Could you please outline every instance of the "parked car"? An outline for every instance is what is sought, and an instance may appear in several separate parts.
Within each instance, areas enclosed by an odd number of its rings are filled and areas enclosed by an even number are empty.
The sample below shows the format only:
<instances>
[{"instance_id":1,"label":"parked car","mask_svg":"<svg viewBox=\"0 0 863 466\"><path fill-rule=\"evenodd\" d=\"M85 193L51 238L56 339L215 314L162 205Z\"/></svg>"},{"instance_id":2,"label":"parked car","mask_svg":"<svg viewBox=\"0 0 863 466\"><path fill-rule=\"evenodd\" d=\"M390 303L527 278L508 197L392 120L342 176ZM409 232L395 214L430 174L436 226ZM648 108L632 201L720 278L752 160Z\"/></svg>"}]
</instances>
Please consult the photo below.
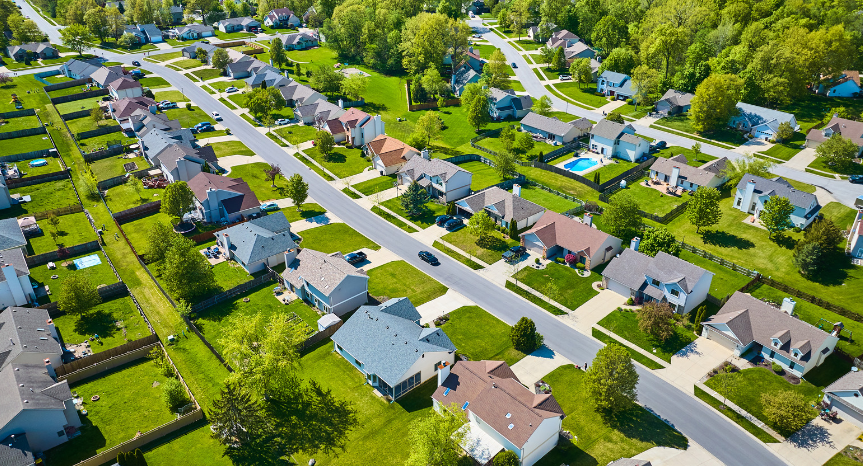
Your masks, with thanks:
<instances>
[{"instance_id":1,"label":"parked car","mask_svg":"<svg viewBox=\"0 0 863 466\"><path fill-rule=\"evenodd\" d=\"M178 108L177 104L173 102L164 102L166 103L162 103L158 104L158 108L163 110L168 109Z\"/></svg>"},{"instance_id":2,"label":"parked car","mask_svg":"<svg viewBox=\"0 0 863 466\"><path fill-rule=\"evenodd\" d=\"M572 77L570 75L566 74L562 74L558 76L561 81L568 81L572 80Z\"/></svg>"},{"instance_id":3,"label":"parked car","mask_svg":"<svg viewBox=\"0 0 863 466\"><path fill-rule=\"evenodd\" d=\"M419 258L424 261L434 266L439 265L439 262L437 258L431 253L427 251L420 251L418 254Z\"/></svg>"},{"instance_id":4,"label":"parked car","mask_svg":"<svg viewBox=\"0 0 863 466\"><path fill-rule=\"evenodd\" d=\"M850 183L859 184L863 184L863 175L850 175L849 177L849 181Z\"/></svg>"},{"instance_id":5,"label":"parked car","mask_svg":"<svg viewBox=\"0 0 863 466\"><path fill-rule=\"evenodd\" d=\"M200 122L194 126L193 129L197 129L199 131L207 131L207 130L203 128L213 128L212 124L209 122Z\"/></svg>"},{"instance_id":6,"label":"parked car","mask_svg":"<svg viewBox=\"0 0 863 466\"><path fill-rule=\"evenodd\" d=\"M436 218L436 225L440 226L444 225L448 221L453 219L453 217L449 215L441 215Z\"/></svg>"},{"instance_id":7,"label":"parked car","mask_svg":"<svg viewBox=\"0 0 863 466\"><path fill-rule=\"evenodd\" d=\"M364 261L368 258L365 253L361 251L347 254L344 257L346 261L350 264L356 264Z\"/></svg>"},{"instance_id":8,"label":"parked car","mask_svg":"<svg viewBox=\"0 0 863 466\"><path fill-rule=\"evenodd\" d=\"M275 125L285 125L289 124L290 120L286 119L278 119L276 120L275 121Z\"/></svg>"},{"instance_id":9,"label":"parked car","mask_svg":"<svg viewBox=\"0 0 863 466\"><path fill-rule=\"evenodd\" d=\"M526 252L526 248L523 246L514 246L502 254L502 259L508 262L516 260L522 256Z\"/></svg>"},{"instance_id":10,"label":"parked car","mask_svg":"<svg viewBox=\"0 0 863 466\"><path fill-rule=\"evenodd\" d=\"M222 117L221 117L219 112L214 111L212 114L213 118L217 121L222 121Z\"/></svg>"},{"instance_id":11,"label":"parked car","mask_svg":"<svg viewBox=\"0 0 863 466\"><path fill-rule=\"evenodd\" d=\"M238 92L239 90L238 88L234 86L231 86L225 89L226 94L227 93L231 93Z\"/></svg>"},{"instance_id":12,"label":"parked car","mask_svg":"<svg viewBox=\"0 0 863 466\"><path fill-rule=\"evenodd\" d=\"M652 144L652 148L656 150L661 150L665 148L666 148L667 144L665 141L656 141Z\"/></svg>"},{"instance_id":13,"label":"parked car","mask_svg":"<svg viewBox=\"0 0 863 466\"><path fill-rule=\"evenodd\" d=\"M199 41L202 43L207 44L211 43L208 41L210 40L203 39Z\"/></svg>"},{"instance_id":14,"label":"parked car","mask_svg":"<svg viewBox=\"0 0 863 466\"><path fill-rule=\"evenodd\" d=\"M517 64L514 62L512 62L511 65L513 69L514 69L518 68Z\"/></svg>"},{"instance_id":15,"label":"parked car","mask_svg":"<svg viewBox=\"0 0 863 466\"><path fill-rule=\"evenodd\" d=\"M444 228L448 231L454 231L464 226L464 224L463 220L459 219L455 218L457 219L452 219L444 223Z\"/></svg>"},{"instance_id":16,"label":"parked car","mask_svg":"<svg viewBox=\"0 0 863 466\"><path fill-rule=\"evenodd\" d=\"M266 212L279 210L279 208L276 202L266 202L266 203L260 205L261 210Z\"/></svg>"},{"instance_id":17,"label":"parked car","mask_svg":"<svg viewBox=\"0 0 863 466\"><path fill-rule=\"evenodd\" d=\"M132 60L132 65L135 66L141 66L141 63L139 61L135 60L133 62Z\"/></svg>"}]
</instances>

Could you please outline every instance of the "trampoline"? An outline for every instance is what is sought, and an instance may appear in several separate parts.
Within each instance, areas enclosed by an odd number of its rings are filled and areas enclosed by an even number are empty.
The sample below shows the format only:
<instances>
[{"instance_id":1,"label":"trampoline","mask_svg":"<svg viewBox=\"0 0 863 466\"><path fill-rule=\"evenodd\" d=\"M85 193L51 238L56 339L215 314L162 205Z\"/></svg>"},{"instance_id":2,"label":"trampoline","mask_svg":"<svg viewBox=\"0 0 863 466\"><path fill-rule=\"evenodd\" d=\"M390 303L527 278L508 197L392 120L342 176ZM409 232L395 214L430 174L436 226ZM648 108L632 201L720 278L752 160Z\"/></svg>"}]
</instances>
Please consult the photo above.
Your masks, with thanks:
<instances>
[{"instance_id":1,"label":"trampoline","mask_svg":"<svg viewBox=\"0 0 863 466\"><path fill-rule=\"evenodd\" d=\"M29 166L32 167L40 167L48 165L48 161L43 158L39 158L41 159L36 159L29 162Z\"/></svg>"},{"instance_id":2,"label":"trampoline","mask_svg":"<svg viewBox=\"0 0 863 466\"><path fill-rule=\"evenodd\" d=\"M100 258L96 253L91 255L76 259L73 261L75 265L76 269L82 269L98 265L102 263Z\"/></svg>"}]
</instances>

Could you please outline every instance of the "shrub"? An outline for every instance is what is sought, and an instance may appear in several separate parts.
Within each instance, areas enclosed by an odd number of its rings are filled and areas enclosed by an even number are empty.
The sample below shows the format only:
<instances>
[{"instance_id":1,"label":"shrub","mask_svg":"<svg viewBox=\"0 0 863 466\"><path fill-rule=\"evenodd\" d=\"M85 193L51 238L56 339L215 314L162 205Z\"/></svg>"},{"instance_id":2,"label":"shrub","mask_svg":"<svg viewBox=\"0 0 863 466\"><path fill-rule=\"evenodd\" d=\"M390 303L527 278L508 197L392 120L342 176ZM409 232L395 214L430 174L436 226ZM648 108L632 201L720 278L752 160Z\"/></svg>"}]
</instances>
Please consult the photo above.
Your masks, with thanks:
<instances>
[{"instance_id":1,"label":"shrub","mask_svg":"<svg viewBox=\"0 0 863 466\"><path fill-rule=\"evenodd\" d=\"M800 233L802 230L798 227L795 226L792 230L794 233Z\"/></svg>"},{"instance_id":2,"label":"shrub","mask_svg":"<svg viewBox=\"0 0 863 466\"><path fill-rule=\"evenodd\" d=\"M777 374L781 374L783 371L783 369L778 363L774 362L772 364L772 370Z\"/></svg>"},{"instance_id":3,"label":"shrub","mask_svg":"<svg viewBox=\"0 0 863 466\"><path fill-rule=\"evenodd\" d=\"M632 297L629 297L626 302L626 305L634 305L634 301Z\"/></svg>"},{"instance_id":4,"label":"shrub","mask_svg":"<svg viewBox=\"0 0 863 466\"><path fill-rule=\"evenodd\" d=\"M535 262L537 265L540 264L540 260L539 258L535 258Z\"/></svg>"},{"instance_id":5,"label":"shrub","mask_svg":"<svg viewBox=\"0 0 863 466\"><path fill-rule=\"evenodd\" d=\"M627 103L625 104L631 105L633 101L632 100L631 98L627 98L625 102Z\"/></svg>"},{"instance_id":6,"label":"shrub","mask_svg":"<svg viewBox=\"0 0 863 466\"><path fill-rule=\"evenodd\" d=\"M162 398L168 408L173 412L188 403L188 400L186 392L184 388L178 379L171 378L162 385Z\"/></svg>"},{"instance_id":7,"label":"shrub","mask_svg":"<svg viewBox=\"0 0 863 466\"><path fill-rule=\"evenodd\" d=\"M192 109L192 104L189 102L187 102L185 106L187 110L191 111Z\"/></svg>"},{"instance_id":8,"label":"shrub","mask_svg":"<svg viewBox=\"0 0 863 466\"><path fill-rule=\"evenodd\" d=\"M563 258L557 257L556 259L555 257L555 262L559 264L564 264L565 262Z\"/></svg>"},{"instance_id":9,"label":"shrub","mask_svg":"<svg viewBox=\"0 0 863 466\"><path fill-rule=\"evenodd\" d=\"M509 450L505 450L494 457L494 461L493 462L494 466L519 466L519 461L518 456L514 452Z\"/></svg>"},{"instance_id":10,"label":"shrub","mask_svg":"<svg viewBox=\"0 0 863 466\"><path fill-rule=\"evenodd\" d=\"M515 349L524 353L531 353L543 345L543 336L537 332L534 322L530 319L526 317L522 317L511 330L511 341Z\"/></svg>"},{"instance_id":11,"label":"shrub","mask_svg":"<svg viewBox=\"0 0 863 466\"><path fill-rule=\"evenodd\" d=\"M579 270L583 270L585 269L585 265L579 262L577 263L576 264L576 269Z\"/></svg>"}]
</instances>

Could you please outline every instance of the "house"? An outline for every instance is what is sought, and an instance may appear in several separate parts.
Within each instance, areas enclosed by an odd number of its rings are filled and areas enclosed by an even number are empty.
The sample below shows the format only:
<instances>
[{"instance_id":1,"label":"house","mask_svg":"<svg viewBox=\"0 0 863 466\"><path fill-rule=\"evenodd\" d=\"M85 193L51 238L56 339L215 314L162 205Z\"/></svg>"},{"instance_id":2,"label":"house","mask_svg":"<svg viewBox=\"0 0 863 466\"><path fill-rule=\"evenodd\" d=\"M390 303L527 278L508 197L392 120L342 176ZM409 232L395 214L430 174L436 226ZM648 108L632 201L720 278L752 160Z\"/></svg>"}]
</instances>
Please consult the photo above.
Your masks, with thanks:
<instances>
[{"instance_id":1,"label":"house","mask_svg":"<svg viewBox=\"0 0 863 466\"><path fill-rule=\"evenodd\" d=\"M16 249L25 254L26 254L27 241L16 218L9 218L0 220L0 254L10 250Z\"/></svg>"},{"instance_id":2,"label":"house","mask_svg":"<svg viewBox=\"0 0 863 466\"><path fill-rule=\"evenodd\" d=\"M520 234L520 244L528 249L541 254L543 258L550 259L556 256L564 258L571 253L589 270L610 260L621 251L621 239L615 237L592 227L592 218L586 213L590 223L584 223L561 214L546 210L530 230Z\"/></svg>"},{"instance_id":3,"label":"house","mask_svg":"<svg viewBox=\"0 0 863 466\"><path fill-rule=\"evenodd\" d=\"M25 259L24 254L20 248L14 248L0 252L0 308L4 308L12 306L27 306L36 303L37 299L29 276L30 270Z\"/></svg>"},{"instance_id":4,"label":"house","mask_svg":"<svg viewBox=\"0 0 863 466\"><path fill-rule=\"evenodd\" d=\"M420 315L408 298L395 298L376 306L362 306L346 321L332 337L335 350L363 374L368 384L385 397L394 401L429 379L436 377L439 364L446 362L451 366L454 362L456 348L441 328L424 328L419 325Z\"/></svg>"},{"instance_id":5,"label":"house","mask_svg":"<svg viewBox=\"0 0 863 466\"><path fill-rule=\"evenodd\" d=\"M183 57L191 59L197 59L197 51L199 48L205 50L207 53L207 58L206 62L208 63L212 56L214 51L220 48L212 44L201 42L197 42L182 48L181 51Z\"/></svg>"},{"instance_id":6,"label":"house","mask_svg":"<svg viewBox=\"0 0 863 466\"><path fill-rule=\"evenodd\" d=\"M576 43L564 49L564 57L570 65L574 60L584 58L593 59L596 55L596 51L583 42L576 42Z\"/></svg>"},{"instance_id":7,"label":"house","mask_svg":"<svg viewBox=\"0 0 863 466\"><path fill-rule=\"evenodd\" d=\"M115 99L134 98L143 96L143 87L139 82L127 76L124 76L108 83L107 87L111 96Z\"/></svg>"},{"instance_id":8,"label":"house","mask_svg":"<svg viewBox=\"0 0 863 466\"><path fill-rule=\"evenodd\" d=\"M829 97L857 97L861 94L860 71L845 70L837 80L830 83L825 94Z\"/></svg>"},{"instance_id":9,"label":"house","mask_svg":"<svg viewBox=\"0 0 863 466\"><path fill-rule=\"evenodd\" d=\"M483 59L482 59L479 53L478 49L474 50L473 46L469 46L467 51L465 51L463 57L456 57L452 54L446 55L444 59L444 65L452 65L454 60L457 60L455 69L457 69L464 65L466 65L478 73L482 73L483 67L487 62Z\"/></svg>"},{"instance_id":10,"label":"house","mask_svg":"<svg viewBox=\"0 0 863 466\"><path fill-rule=\"evenodd\" d=\"M183 7L179 5L172 5L170 8L170 12L171 16L172 24L176 24L182 22L184 13Z\"/></svg>"},{"instance_id":11,"label":"house","mask_svg":"<svg viewBox=\"0 0 863 466\"><path fill-rule=\"evenodd\" d=\"M232 79L244 79L250 77L253 72L266 66L268 66L265 63L252 57L244 54L243 57L231 60L225 68L225 74ZM208 56L209 61L210 56Z\"/></svg>"},{"instance_id":12,"label":"house","mask_svg":"<svg viewBox=\"0 0 863 466\"><path fill-rule=\"evenodd\" d=\"M397 179L400 185L408 185L415 182L426 189L430 196L437 198L444 202L451 202L470 195L471 191L472 173L461 168L453 163L439 159L428 159L425 150L419 157L415 156L411 158L398 171Z\"/></svg>"},{"instance_id":13,"label":"house","mask_svg":"<svg viewBox=\"0 0 863 466\"><path fill-rule=\"evenodd\" d=\"M163 38L162 31L154 24L146 24L144 25L137 25L138 29L144 34L146 41L144 42L157 43L163 42Z\"/></svg>"},{"instance_id":14,"label":"house","mask_svg":"<svg viewBox=\"0 0 863 466\"><path fill-rule=\"evenodd\" d=\"M229 18L217 22L212 25L224 33L230 33L242 31L249 31L260 28L261 24L260 22L250 17L246 16L247 17Z\"/></svg>"},{"instance_id":15,"label":"house","mask_svg":"<svg viewBox=\"0 0 863 466\"><path fill-rule=\"evenodd\" d=\"M380 115L372 116L356 108L351 108L338 117L317 121L321 129L328 131L332 134L336 143L344 141L349 145L359 147L375 139L380 135L385 134L385 124Z\"/></svg>"},{"instance_id":16,"label":"house","mask_svg":"<svg viewBox=\"0 0 863 466\"><path fill-rule=\"evenodd\" d=\"M135 37L133 43L139 44L143 44L147 42L147 38L146 34L135 25L126 25L124 28L124 34L130 34Z\"/></svg>"},{"instance_id":17,"label":"house","mask_svg":"<svg viewBox=\"0 0 863 466\"><path fill-rule=\"evenodd\" d=\"M311 104L317 101L327 101L326 97L310 87L293 80L292 80L285 85L279 88L279 90L285 100L286 107L300 107Z\"/></svg>"},{"instance_id":18,"label":"house","mask_svg":"<svg viewBox=\"0 0 863 466\"><path fill-rule=\"evenodd\" d=\"M285 270L282 275L286 287L300 298L326 313L340 316L357 309L368 302L368 276L364 270L348 263L340 252L328 254L306 248L299 249L293 248L284 252Z\"/></svg>"},{"instance_id":19,"label":"house","mask_svg":"<svg viewBox=\"0 0 863 466\"><path fill-rule=\"evenodd\" d=\"M550 37L546 43L546 46L552 49L562 47L565 49L574 45L577 43L582 42L581 38L575 34L565 29L556 32Z\"/></svg>"},{"instance_id":20,"label":"house","mask_svg":"<svg viewBox=\"0 0 863 466\"><path fill-rule=\"evenodd\" d=\"M293 11L288 8L276 8L278 9L271 10L265 17L263 22L265 26L273 28L296 28L300 26L302 22L300 18L295 15Z\"/></svg>"},{"instance_id":21,"label":"house","mask_svg":"<svg viewBox=\"0 0 863 466\"><path fill-rule=\"evenodd\" d=\"M290 224L282 211L256 218L249 221L232 226L215 234L217 244L225 252L229 259L236 261L244 270L251 274L265 270L267 266L274 267L283 262L286 252L297 247L291 236Z\"/></svg>"},{"instance_id":22,"label":"house","mask_svg":"<svg viewBox=\"0 0 863 466\"><path fill-rule=\"evenodd\" d=\"M25 61L28 59L50 59L59 57L58 51L48 42L35 42L18 45L14 45L7 47L8 56L16 61Z\"/></svg>"},{"instance_id":23,"label":"house","mask_svg":"<svg viewBox=\"0 0 863 466\"><path fill-rule=\"evenodd\" d=\"M828 386L824 391L823 401L829 403L830 408L836 411L843 420L847 420L859 428L863 428L863 387L863 371L854 371L852 370Z\"/></svg>"},{"instance_id":24,"label":"house","mask_svg":"<svg viewBox=\"0 0 863 466\"><path fill-rule=\"evenodd\" d=\"M520 122L522 131L528 132L546 139L552 144L559 143L563 144L585 135L592 129L593 125L588 119L582 118L568 122L564 122L556 118L543 116L533 112L529 112Z\"/></svg>"},{"instance_id":25,"label":"house","mask_svg":"<svg viewBox=\"0 0 863 466\"><path fill-rule=\"evenodd\" d=\"M211 37L215 35L213 27L200 24L190 24L166 31L168 38L174 39L182 41L193 40ZM183 20L181 16L180 21Z\"/></svg>"},{"instance_id":26,"label":"house","mask_svg":"<svg viewBox=\"0 0 863 466\"><path fill-rule=\"evenodd\" d=\"M259 64L262 66L252 66L248 77L244 80L247 86L251 88L268 87L277 88L284 87L293 80L287 76L289 72L285 71L284 73L273 67L255 59L255 65Z\"/></svg>"},{"instance_id":27,"label":"house","mask_svg":"<svg viewBox=\"0 0 863 466\"><path fill-rule=\"evenodd\" d=\"M124 132L133 132L140 138L153 129L159 129L163 131L176 131L181 129L181 123L177 120L170 120L164 113L154 114L146 110L136 110L128 117L119 121L120 125Z\"/></svg>"},{"instance_id":28,"label":"house","mask_svg":"<svg viewBox=\"0 0 863 466\"><path fill-rule=\"evenodd\" d=\"M526 29L526 34L528 38L536 42L540 42L541 40L539 27L537 26L531 26Z\"/></svg>"},{"instance_id":29,"label":"house","mask_svg":"<svg viewBox=\"0 0 863 466\"><path fill-rule=\"evenodd\" d=\"M102 66L92 72L89 77L101 88L106 88L111 83L124 77L125 73L122 65L109 66L111 67Z\"/></svg>"},{"instance_id":30,"label":"house","mask_svg":"<svg viewBox=\"0 0 863 466\"><path fill-rule=\"evenodd\" d=\"M248 184L239 178L229 178L210 173L202 172L196 175L187 182L195 197L194 207L196 215L206 222L225 222L232 224L239 220L260 212L260 203Z\"/></svg>"},{"instance_id":31,"label":"house","mask_svg":"<svg viewBox=\"0 0 863 466\"><path fill-rule=\"evenodd\" d=\"M0 369L5 369L10 364L33 365L41 365L43 371L47 363L51 367L62 365L62 350L58 333L53 321L45 309L10 306L0 312L0 354L4 355L0 363Z\"/></svg>"},{"instance_id":32,"label":"house","mask_svg":"<svg viewBox=\"0 0 863 466\"><path fill-rule=\"evenodd\" d=\"M471 195L455 203L458 213L467 217L484 210L495 222L505 228L509 228L510 222L515 222L516 228L520 230L534 225L544 213L546 209L519 196L520 191L516 190L515 194L495 186L489 188Z\"/></svg>"},{"instance_id":33,"label":"house","mask_svg":"<svg viewBox=\"0 0 863 466\"><path fill-rule=\"evenodd\" d=\"M624 249L620 255L612 260L603 272L603 286L623 296L630 297L638 304L651 301L666 302L671 305L675 313L687 314L699 305L706 299L714 274L700 267L661 251L654 258L637 251L640 238L633 238L630 249Z\"/></svg>"},{"instance_id":34,"label":"house","mask_svg":"<svg viewBox=\"0 0 863 466\"><path fill-rule=\"evenodd\" d=\"M0 169L0 210L8 209L13 205L13 201L11 197L8 185L6 181L6 177ZM23 217L26 218L33 218L31 217Z\"/></svg>"},{"instance_id":35,"label":"house","mask_svg":"<svg viewBox=\"0 0 863 466\"><path fill-rule=\"evenodd\" d=\"M700 187L717 188L727 181L727 177L721 175L728 163L728 159L724 157L710 161L698 167L690 166L686 157L681 154L670 158L658 157L650 168L650 178L662 181L672 186L680 186L689 191L695 191Z\"/></svg>"},{"instance_id":36,"label":"house","mask_svg":"<svg viewBox=\"0 0 863 466\"><path fill-rule=\"evenodd\" d=\"M374 168L382 175L391 175L397 172L413 157L420 155L420 151L395 138L382 134L364 145L363 150L373 163Z\"/></svg>"},{"instance_id":37,"label":"house","mask_svg":"<svg viewBox=\"0 0 863 466\"><path fill-rule=\"evenodd\" d=\"M863 259L863 209L857 211L857 213L851 228L851 231L846 249L846 252L851 255L851 257L858 259Z\"/></svg>"},{"instance_id":38,"label":"house","mask_svg":"<svg viewBox=\"0 0 863 466\"><path fill-rule=\"evenodd\" d=\"M294 111L295 117L307 125L315 124L318 121L324 122L334 118L338 118L346 111L339 106L329 102L324 99L311 101L311 103L297 106Z\"/></svg>"},{"instance_id":39,"label":"house","mask_svg":"<svg viewBox=\"0 0 863 466\"><path fill-rule=\"evenodd\" d=\"M635 93L631 78L627 75L621 73L617 73L606 69L599 77L597 83L597 92L607 96L611 96L618 100L624 100L628 98L632 98Z\"/></svg>"},{"instance_id":40,"label":"house","mask_svg":"<svg viewBox=\"0 0 863 466\"><path fill-rule=\"evenodd\" d=\"M283 47L287 50L302 50L318 46L320 41L316 35L306 32L299 32L296 33L277 36L283 41Z\"/></svg>"},{"instance_id":41,"label":"house","mask_svg":"<svg viewBox=\"0 0 863 466\"><path fill-rule=\"evenodd\" d=\"M806 147L814 148L831 137L836 134L853 141L858 148L858 158L863 152L863 122L840 118L834 115L827 125L821 129L810 129L806 137Z\"/></svg>"},{"instance_id":42,"label":"house","mask_svg":"<svg viewBox=\"0 0 863 466\"><path fill-rule=\"evenodd\" d=\"M140 110L153 114L157 114L158 106L156 101L148 97L138 96L140 97L134 97L122 98L108 103L107 105L109 112L113 118L119 122L128 118L136 112Z\"/></svg>"},{"instance_id":43,"label":"house","mask_svg":"<svg viewBox=\"0 0 863 466\"><path fill-rule=\"evenodd\" d=\"M779 111L740 102L738 102L736 106L738 114L732 117L729 122L729 126L747 133L756 138L767 140L775 139L780 124L787 122L790 123L792 129L796 132L800 128L794 115L789 113Z\"/></svg>"},{"instance_id":44,"label":"house","mask_svg":"<svg viewBox=\"0 0 863 466\"><path fill-rule=\"evenodd\" d=\"M438 386L432 396L435 411L441 413L453 406L466 414L468 423L462 428L467 430L462 448L475 460L475 464L491 464L494 457L501 451L508 450L515 452L523 466L531 466L557 446L565 414L552 394L536 394L521 382L506 362L482 360L478 361L461 361L451 366L445 362L438 365Z\"/></svg>"},{"instance_id":45,"label":"house","mask_svg":"<svg viewBox=\"0 0 863 466\"><path fill-rule=\"evenodd\" d=\"M746 173L737 186L733 206L743 212L754 214L755 219L759 218L765 202L775 196L787 198L794 207L790 220L793 225L804 230L814 219L821 208L815 195L796 189L786 181L780 177L768 179Z\"/></svg>"},{"instance_id":46,"label":"house","mask_svg":"<svg viewBox=\"0 0 863 466\"><path fill-rule=\"evenodd\" d=\"M206 166L211 167L212 171L218 171L217 158L213 148L209 146L199 147L193 147L183 144L171 144L150 159L154 166L159 168L169 182L182 181L188 182L196 176L204 171Z\"/></svg>"},{"instance_id":47,"label":"house","mask_svg":"<svg viewBox=\"0 0 863 466\"><path fill-rule=\"evenodd\" d=\"M102 67L101 63L102 62L95 58L90 59L85 59L81 60L77 59L71 59L60 66L60 70L63 75L71 79L80 79L89 78L94 72Z\"/></svg>"},{"instance_id":48,"label":"house","mask_svg":"<svg viewBox=\"0 0 863 466\"><path fill-rule=\"evenodd\" d=\"M702 336L714 341L733 351L735 356L739 356L750 350L768 360L780 365L785 370L800 377L824 362L833 351L839 339L839 333L842 327L841 322L834 325L830 333L824 331L794 316L795 301L791 298L784 298L781 308L777 308L752 296L738 291L734 293L718 313L703 323Z\"/></svg>"},{"instance_id":49,"label":"house","mask_svg":"<svg viewBox=\"0 0 863 466\"><path fill-rule=\"evenodd\" d=\"M617 157L631 162L635 162L648 155L649 143L644 139L635 135L635 129L629 124L618 123L603 119L596 124L590 132L589 150L602 155L607 158Z\"/></svg>"},{"instance_id":50,"label":"house","mask_svg":"<svg viewBox=\"0 0 863 466\"><path fill-rule=\"evenodd\" d=\"M669 89L655 105L656 112L666 115L673 115L688 112L691 107L691 102L694 96L694 94L673 89Z\"/></svg>"},{"instance_id":51,"label":"house","mask_svg":"<svg viewBox=\"0 0 863 466\"><path fill-rule=\"evenodd\" d=\"M529 113L533 103L530 95L518 96L512 89L504 90L495 88L491 88L489 94L489 113L493 119L498 120L509 118L520 119L524 117Z\"/></svg>"},{"instance_id":52,"label":"house","mask_svg":"<svg viewBox=\"0 0 863 466\"><path fill-rule=\"evenodd\" d=\"M451 77L451 87L453 92L456 96L460 96L468 84L479 82L481 78L481 74L475 70L467 63L461 63Z\"/></svg>"},{"instance_id":53,"label":"house","mask_svg":"<svg viewBox=\"0 0 863 466\"><path fill-rule=\"evenodd\" d=\"M154 165L158 165L157 157L164 151L174 145L181 145L186 147L193 148L197 145L194 135L189 129L169 130L164 130L159 128L155 128L147 131L143 131L138 135L141 147L147 160Z\"/></svg>"}]
</instances>

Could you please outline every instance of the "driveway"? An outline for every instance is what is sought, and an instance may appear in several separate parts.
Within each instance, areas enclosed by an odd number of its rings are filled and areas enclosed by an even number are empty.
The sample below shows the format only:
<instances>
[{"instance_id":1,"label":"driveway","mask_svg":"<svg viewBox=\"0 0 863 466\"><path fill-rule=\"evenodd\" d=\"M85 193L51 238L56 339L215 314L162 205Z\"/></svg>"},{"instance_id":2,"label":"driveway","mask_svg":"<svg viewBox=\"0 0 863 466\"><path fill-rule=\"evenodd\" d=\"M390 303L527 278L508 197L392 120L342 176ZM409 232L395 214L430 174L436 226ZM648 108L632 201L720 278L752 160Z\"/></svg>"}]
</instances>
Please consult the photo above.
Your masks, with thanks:
<instances>
[{"instance_id":1,"label":"driveway","mask_svg":"<svg viewBox=\"0 0 863 466\"><path fill-rule=\"evenodd\" d=\"M228 174L229 174L233 167L243 165L254 163L267 163L264 159L257 155L252 156L242 155L231 155L218 158L217 162L219 166L225 169Z\"/></svg>"},{"instance_id":2,"label":"driveway","mask_svg":"<svg viewBox=\"0 0 863 466\"><path fill-rule=\"evenodd\" d=\"M782 165L788 168L791 168L796 170L805 171L806 167L817 158L816 153L814 148L804 148L790 159Z\"/></svg>"},{"instance_id":3,"label":"driveway","mask_svg":"<svg viewBox=\"0 0 863 466\"><path fill-rule=\"evenodd\" d=\"M445 294L417 307L417 311L421 314L421 324L431 322L436 318L465 306L472 306L476 305L473 301L467 298L463 295L451 289L449 289Z\"/></svg>"},{"instance_id":4,"label":"driveway","mask_svg":"<svg viewBox=\"0 0 863 466\"><path fill-rule=\"evenodd\" d=\"M687 450L681 450L665 447L654 447L636 456L633 458L650 462L652 466L723 466L723 463L720 461L701 446L689 439L689 444Z\"/></svg>"},{"instance_id":5,"label":"driveway","mask_svg":"<svg viewBox=\"0 0 863 466\"><path fill-rule=\"evenodd\" d=\"M296 233L309 229L333 223L343 223L342 220L337 217L333 214L329 212L315 217L302 220L291 222L291 232Z\"/></svg>"},{"instance_id":6,"label":"driveway","mask_svg":"<svg viewBox=\"0 0 863 466\"><path fill-rule=\"evenodd\" d=\"M856 425L846 421L841 421L837 423L829 422L816 418L799 431L782 443L767 445L793 466L820 466L859 436L861 431Z\"/></svg>"},{"instance_id":7,"label":"driveway","mask_svg":"<svg viewBox=\"0 0 863 466\"><path fill-rule=\"evenodd\" d=\"M361 251L365 252L367 256L367 260L355 265L367 271L371 269L394 261L401 260L398 256L388 249L382 247L382 248L376 251L366 248L361 249ZM345 254L356 251L341 251Z\"/></svg>"},{"instance_id":8,"label":"driveway","mask_svg":"<svg viewBox=\"0 0 863 466\"><path fill-rule=\"evenodd\" d=\"M692 392L694 384L698 381L713 368L732 356L733 352L718 343L703 337L700 337L671 357L671 363L667 368L653 371L658 375L682 389Z\"/></svg>"},{"instance_id":9,"label":"driveway","mask_svg":"<svg viewBox=\"0 0 863 466\"><path fill-rule=\"evenodd\" d=\"M533 387L534 383L540 380L549 373L561 366L569 364L573 364L573 362L557 353L544 345L540 348L516 363L511 368L520 381L529 388Z\"/></svg>"},{"instance_id":10,"label":"driveway","mask_svg":"<svg viewBox=\"0 0 863 466\"><path fill-rule=\"evenodd\" d=\"M503 260L499 260L485 268L476 271L490 281L504 287L508 278L514 274L514 264L518 264L518 270L533 264L535 259L541 257L540 253L528 250L516 263L509 263Z\"/></svg>"},{"instance_id":11,"label":"driveway","mask_svg":"<svg viewBox=\"0 0 863 466\"><path fill-rule=\"evenodd\" d=\"M618 307L625 305L627 297L618 294L610 290L605 289L582 305L576 309L569 313L568 317L564 317L564 321L569 325L586 335L590 335L592 327Z\"/></svg>"}]
</instances>

